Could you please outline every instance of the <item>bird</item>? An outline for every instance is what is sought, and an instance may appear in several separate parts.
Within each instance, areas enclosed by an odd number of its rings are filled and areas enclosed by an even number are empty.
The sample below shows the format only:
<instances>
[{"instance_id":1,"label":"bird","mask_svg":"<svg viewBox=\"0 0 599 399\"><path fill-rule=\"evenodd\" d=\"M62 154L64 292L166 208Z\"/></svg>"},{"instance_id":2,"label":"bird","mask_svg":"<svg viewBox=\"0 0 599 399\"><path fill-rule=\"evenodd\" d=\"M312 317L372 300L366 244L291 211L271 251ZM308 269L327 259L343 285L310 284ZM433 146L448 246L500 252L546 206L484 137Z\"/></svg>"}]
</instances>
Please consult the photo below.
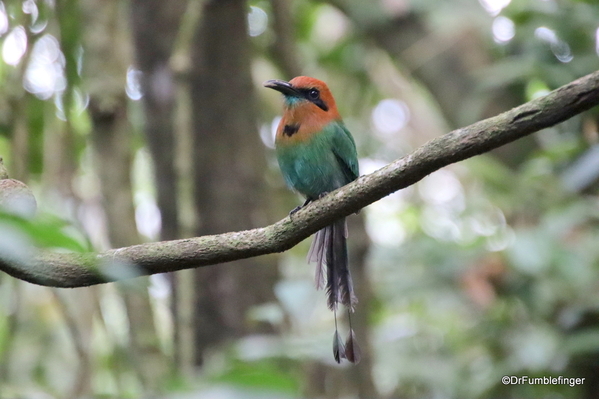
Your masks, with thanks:
<instances>
[{"instance_id":1,"label":"bird","mask_svg":"<svg viewBox=\"0 0 599 399\"><path fill-rule=\"evenodd\" d=\"M306 199L304 203L290 212L290 217L301 208L335 190L357 179L359 175L358 157L354 139L342 120L331 92L325 82L312 77L298 76L289 81L271 80L264 82L264 86L282 93L284 97L284 112L277 129L275 140L275 153L283 176L288 186L303 195ZM343 358L352 363L358 363L361 357L355 334L351 325L351 315L357 303L349 267L347 240L348 234L346 220L342 218L325 227L316 233L307 256L309 263L316 263L315 283L318 290L326 286L328 307L334 312L335 322L335 331L333 341L333 353L335 361L339 364ZM349 333L344 344L337 327L337 310L340 303L348 309Z\"/></svg>"}]
</instances>

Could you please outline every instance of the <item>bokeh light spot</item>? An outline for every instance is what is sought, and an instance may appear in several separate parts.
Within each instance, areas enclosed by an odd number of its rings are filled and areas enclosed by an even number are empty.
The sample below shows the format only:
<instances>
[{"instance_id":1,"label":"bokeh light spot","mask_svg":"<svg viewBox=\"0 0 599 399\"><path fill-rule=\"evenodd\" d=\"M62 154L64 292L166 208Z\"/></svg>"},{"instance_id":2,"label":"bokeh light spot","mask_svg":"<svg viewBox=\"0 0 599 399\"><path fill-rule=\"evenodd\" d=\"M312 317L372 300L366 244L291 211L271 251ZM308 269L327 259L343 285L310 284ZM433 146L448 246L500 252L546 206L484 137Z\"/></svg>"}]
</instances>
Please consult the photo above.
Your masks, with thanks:
<instances>
[{"instance_id":1,"label":"bokeh light spot","mask_svg":"<svg viewBox=\"0 0 599 399\"><path fill-rule=\"evenodd\" d=\"M126 92L128 97L133 100L136 101L143 97L143 93L141 85L142 72L130 66L127 71L126 82Z\"/></svg>"},{"instance_id":2,"label":"bokeh light spot","mask_svg":"<svg viewBox=\"0 0 599 399\"><path fill-rule=\"evenodd\" d=\"M279 115L271 121L270 125L267 124L262 127L260 131L260 136L263 143L269 148L275 148L275 138L277 129L281 119L282 119Z\"/></svg>"},{"instance_id":3,"label":"bokeh light spot","mask_svg":"<svg viewBox=\"0 0 599 399\"><path fill-rule=\"evenodd\" d=\"M409 122L410 114L408 106L403 102L396 99L384 99L376 105L372 112L372 121L377 132L384 138L388 138L399 131Z\"/></svg>"},{"instance_id":4,"label":"bokeh light spot","mask_svg":"<svg viewBox=\"0 0 599 399\"><path fill-rule=\"evenodd\" d=\"M47 33L35 42L25 74L23 83L26 90L35 95L41 99L48 99L57 92L63 91L66 87L66 79L64 75L64 67L65 61L63 56L57 38Z\"/></svg>"},{"instance_id":5,"label":"bokeh light spot","mask_svg":"<svg viewBox=\"0 0 599 399\"><path fill-rule=\"evenodd\" d=\"M510 4L511 0L479 0L479 1L481 5L489 14L493 16L497 16L501 11L504 8Z\"/></svg>"},{"instance_id":6,"label":"bokeh light spot","mask_svg":"<svg viewBox=\"0 0 599 399\"><path fill-rule=\"evenodd\" d=\"M7 32L9 27L8 18L5 7L3 2L0 1L0 36L1 36Z\"/></svg>"},{"instance_id":7,"label":"bokeh light spot","mask_svg":"<svg viewBox=\"0 0 599 399\"><path fill-rule=\"evenodd\" d=\"M265 32L268 24L268 16L266 12L262 9L258 7L254 6L250 6L250 11L248 14L248 23L249 35L253 37L258 36Z\"/></svg>"},{"instance_id":8,"label":"bokeh light spot","mask_svg":"<svg viewBox=\"0 0 599 399\"><path fill-rule=\"evenodd\" d=\"M510 19L503 16L499 16L494 19L492 26L492 30L494 39L496 43L505 43L511 40L515 35L515 26L514 22Z\"/></svg>"},{"instance_id":9,"label":"bokeh light spot","mask_svg":"<svg viewBox=\"0 0 599 399\"><path fill-rule=\"evenodd\" d=\"M535 29L534 35L541 40L550 43L555 43L559 40L558 39L554 31L546 27L539 27Z\"/></svg>"},{"instance_id":10,"label":"bokeh light spot","mask_svg":"<svg viewBox=\"0 0 599 399\"><path fill-rule=\"evenodd\" d=\"M441 169L424 178L418 185L418 190L421 198L430 204L437 205L444 205L450 203L459 197L463 197L463 191L461 183L454 173L448 170Z\"/></svg>"},{"instance_id":11,"label":"bokeh light spot","mask_svg":"<svg viewBox=\"0 0 599 399\"><path fill-rule=\"evenodd\" d=\"M573 55L571 51L570 46L564 41L561 40L557 43L551 45L551 49L555 56L559 61L563 63L567 63L573 60Z\"/></svg>"},{"instance_id":12,"label":"bokeh light spot","mask_svg":"<svg viewBox=\"0 0 599 399\"><path fill-rule=\"evenodd\" d=\"M546 27L538 27L534 33L535 37L549 44L551 50L555 56L560 62L567 63L573 60L573 56L570 47L566 41L560 40L554 31Z\"/></svg>"},{"instance_id":13,"label":"bokeh light spot","mask_svg":"<svg viewBox=\"0 0 599 399\"><path fill-rule=\"evenodd\" d=\"M317 46L323 49L332 49L342 39L347 35L350 25L346 16L338 9L329 5L323 5L319 7L312 33L312 42Z\"/></svg>"},{"instance_id":14,"label":"bokeh light spot","mask_svg":"<svg viewBox=\"0 0 599 399\"><path fill-rule=\"evenodd\" d=\"M153 240L158 240L161 229L161 213L154 199L146 195L143 196L139 195L137 196L138 204L135 209L135 218L138 231L143 235Z\"/></svg>"},{"instance_id":15,"label":"bokeh light spot","mask_svg":"<svg viewBox=\"0 0 599 399\"><path fill-rule=\"evenodd\" d=\"M25 30L22 26L17 26L11 31L5 39L2 50L2 57L6 64L14 66L18 64L25 53L27 48L27 36Z\"/></svg>"},{"instance_id":16,"label":"bokeh light spot","mask_svg":"<svg viewBox=\"0 0 599 399\"><path fill-rule=\"evenodd\" d=\"M35 1L31 0L25 0L22 5L22 9L25 14L29 14L31 17L31 25L35 25L39 15L39 11Z\"/></svg>"}]
</instances>

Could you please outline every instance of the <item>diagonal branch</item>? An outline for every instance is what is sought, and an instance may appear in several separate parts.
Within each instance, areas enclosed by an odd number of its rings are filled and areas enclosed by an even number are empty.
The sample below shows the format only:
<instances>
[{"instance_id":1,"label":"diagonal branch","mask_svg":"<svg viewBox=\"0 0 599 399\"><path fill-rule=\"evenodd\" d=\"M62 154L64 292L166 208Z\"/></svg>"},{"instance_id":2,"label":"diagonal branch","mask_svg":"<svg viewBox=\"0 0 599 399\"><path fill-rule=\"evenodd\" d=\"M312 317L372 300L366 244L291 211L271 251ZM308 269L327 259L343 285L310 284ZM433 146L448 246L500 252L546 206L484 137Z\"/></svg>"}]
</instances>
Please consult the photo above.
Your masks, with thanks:
<instances>
[{"instance_id":1,"label":"diagonal branch","mask_svg":"<svg viewBox=\"0 0 599 399\"><path fill-rule=\"evenodd\" d=\"M270 226L237 232L137 245L108 251L98 254L58 253L40 250L28 260L12 261L0 259L0 269L17 278L37 284L58 287L81 287L143 275L148 275L210 265L266 254L285 251L338 218L349 215L393 192L413 184L429 174L445 166L483 153L568 119L599 104L599 72L595 72L559 88L541 98L529 102L499 115L453 131L430 141L412 153L371 174L363 176L297 212L292 220L288 217Z\"/></svg>"}]
</instances>

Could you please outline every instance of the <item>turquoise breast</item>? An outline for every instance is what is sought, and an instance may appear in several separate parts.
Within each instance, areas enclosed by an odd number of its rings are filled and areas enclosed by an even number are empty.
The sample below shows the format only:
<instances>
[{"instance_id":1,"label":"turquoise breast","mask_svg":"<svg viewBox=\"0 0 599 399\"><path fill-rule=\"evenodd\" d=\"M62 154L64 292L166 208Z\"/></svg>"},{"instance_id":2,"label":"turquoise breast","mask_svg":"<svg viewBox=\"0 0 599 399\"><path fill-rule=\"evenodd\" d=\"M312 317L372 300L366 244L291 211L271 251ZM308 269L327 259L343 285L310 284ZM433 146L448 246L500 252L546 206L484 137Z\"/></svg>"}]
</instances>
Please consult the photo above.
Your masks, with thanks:
<instances>
[{"instance_id":1,"label":"turquoise breast","mask_svg":"<svg viewBox=\"0 0 599 399\"><path fill-rule=\"evenodd\" d=\"M334 190L348 183L340 164L331 147L332 144L328 134L314 134L309 140L289 146L277 146L277 159L283 175L288 185L310 199L317 199L320 195Z\"/></svg>"}]
</instances>

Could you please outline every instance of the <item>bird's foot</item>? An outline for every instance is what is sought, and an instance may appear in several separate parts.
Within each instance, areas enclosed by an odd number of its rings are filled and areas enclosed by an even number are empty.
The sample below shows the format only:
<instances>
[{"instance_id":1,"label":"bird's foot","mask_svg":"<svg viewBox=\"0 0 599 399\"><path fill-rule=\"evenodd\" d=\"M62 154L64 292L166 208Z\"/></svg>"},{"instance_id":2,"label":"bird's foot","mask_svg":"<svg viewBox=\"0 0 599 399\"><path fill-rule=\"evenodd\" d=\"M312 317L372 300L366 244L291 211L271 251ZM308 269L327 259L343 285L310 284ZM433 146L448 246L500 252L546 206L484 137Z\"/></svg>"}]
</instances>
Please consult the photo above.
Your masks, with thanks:
<instances>
[{"instance_id":1,"label":"bird's foot","mask_svg":"<svg viewBox=\"0 0 599 399\"><path fill-rule=\"evenodd\" d=\"M289 216L291 220L292 218L292 216L300 210L314 200L311 198L307 198L303 204L299 206L298 206L289 212ZM322 192L318 197L318 199L320 199L327 195L329 193L327 192Z\"/></svg>"},{"instance_id":2,"label":"bird's foot","mask_svg":"<svg viewBox=\"0 0 599 399\"><path fill-rule=\"evenodd\" d=\"M303 206L297 206L297 207L290 211L289 214L289 218L292 220L293 215L299 211L302 207Z\"/></svg>"},{"instance_id":3,"label":"bird's foot","mask_svg":"<svg viewBox=\"0 0 599 399\"><path fill-rule=\"evenodd\" d=\"M289 216L291 220L293 218L291 217L301 209L307 205L311 202L312 202L312 199L308 198L302 205L298 206L289 212Z\"/></svg>"}]
</instances>

